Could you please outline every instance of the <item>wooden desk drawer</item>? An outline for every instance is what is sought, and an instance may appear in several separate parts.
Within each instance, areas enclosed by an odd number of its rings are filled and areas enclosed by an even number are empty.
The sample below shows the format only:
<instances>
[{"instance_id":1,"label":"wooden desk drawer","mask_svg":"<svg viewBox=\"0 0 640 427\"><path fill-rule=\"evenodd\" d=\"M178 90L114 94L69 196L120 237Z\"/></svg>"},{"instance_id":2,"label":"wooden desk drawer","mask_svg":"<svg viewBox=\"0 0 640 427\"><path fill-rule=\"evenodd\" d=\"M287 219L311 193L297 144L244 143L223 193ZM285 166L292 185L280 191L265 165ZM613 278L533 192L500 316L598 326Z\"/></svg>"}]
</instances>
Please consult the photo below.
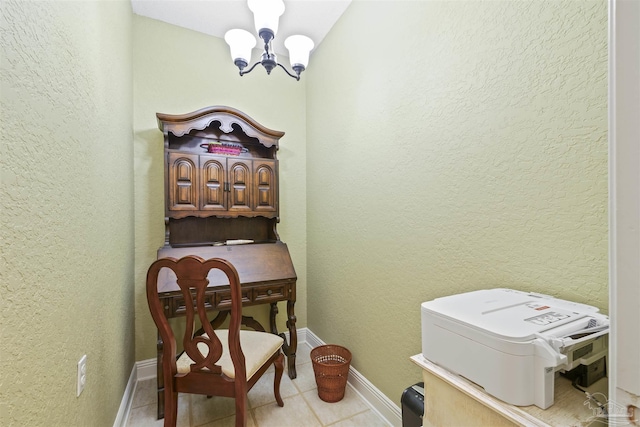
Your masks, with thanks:
<instances>
[{"instance_id":1,"label":"wooden desk drawer","mask_svg":"<svg viewBox=\"0 0 640 427\"><path fill-rule=\"evenodd\" d=\"M229 309L231 306L230 289L223 289L225 290L207 291L205 298L205 310L220 310ZM185 301L181 294L172 298L171 305L169 310L172 316L177 316L184 315L186 312ZM251 289L241 289L242 297L242 304L245 305L249 304L253 301L251 297L252 293ZM193 302L195 305L195 296Z\"/></svg>"},{"instance_id":2,"label":"wooden desk drawer","mask_svg":"<svg viewBox=\"0 0 640 427\"><path fill-rule=\"evenodd\" d=\"M223 309L231 307L231 302L230 291L229 289L221 291L216 291L212 296L216 299L213 301L215 309ZM242 306L246 305L252 302L252 289L241 289L242 299Z\"/></svg>"},{"instance_id":3,"label":"wooden desk drawer","mask_svg":"<svg viewBox=\"0 0 640 427\"><path fill-rule=\"evenodd\" d=\"M276 285L262 286L254 289L254 302L257 303L271 302L280 301L288 297L289 285L285 284L278 284Z\"/></svg>"},{"instance_id":4,"label":"wooden desk drawer","mask_svg":"<svg viewBox=\"0 0 640 427\"><path fill-rule=\"evenodd\" d=\"M284 282L254 285L245 285L241 287L242 299L242 306L248 306L281 301L289 299L295 301L295 281L290 282ZM206 293L206 310L226 310L231 308L230 291L228 286L210 287ZM161 297L162 302L167 317L185 316L186 310L184 299L180 292L170 292Z\"/></svg>"}]
</instances>

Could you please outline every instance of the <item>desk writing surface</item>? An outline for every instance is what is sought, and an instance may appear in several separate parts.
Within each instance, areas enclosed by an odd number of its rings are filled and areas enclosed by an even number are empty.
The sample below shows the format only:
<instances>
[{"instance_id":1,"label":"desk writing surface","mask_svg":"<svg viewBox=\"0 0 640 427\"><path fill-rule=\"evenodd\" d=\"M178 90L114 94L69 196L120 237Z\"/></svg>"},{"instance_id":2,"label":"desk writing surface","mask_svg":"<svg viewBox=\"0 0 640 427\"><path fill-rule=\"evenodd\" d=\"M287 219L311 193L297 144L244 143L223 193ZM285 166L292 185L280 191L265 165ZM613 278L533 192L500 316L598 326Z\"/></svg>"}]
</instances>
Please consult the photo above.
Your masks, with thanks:
<instances>
[{"instance_id":1,"label":"desk writing surface","mask_svg":"<svg viewBox=\"0 0 640 427\"><path fill-rule=\"evenodd\" d=\"M241 284L288 279L296 280L296 275L287 246L279 241L272 243L237 245L181 247L176 248L170 247L163 247L158 250L158 258L172 257L178 259L188 255L197 255L204 259L219 258L227 260L236 268ZM167 269L162 269L158 278L158 292L164 292L179 291L174 273ZM218 270L212 270L209 274L208 278L210 282L209 286L221 286L229 284L225 274Z\"/></svg>"}]
</instances>

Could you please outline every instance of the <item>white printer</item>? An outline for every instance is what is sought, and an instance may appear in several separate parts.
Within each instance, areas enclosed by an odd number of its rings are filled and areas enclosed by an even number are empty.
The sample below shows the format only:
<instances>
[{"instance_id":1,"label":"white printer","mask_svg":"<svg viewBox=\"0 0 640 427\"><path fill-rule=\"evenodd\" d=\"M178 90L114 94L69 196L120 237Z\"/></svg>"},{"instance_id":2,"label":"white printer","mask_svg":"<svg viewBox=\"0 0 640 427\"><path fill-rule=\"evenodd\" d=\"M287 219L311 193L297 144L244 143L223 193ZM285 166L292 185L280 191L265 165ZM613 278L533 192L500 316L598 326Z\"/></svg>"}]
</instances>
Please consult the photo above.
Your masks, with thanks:
<instances>
[{"instance_id":1,"label":"white printer","mask_svg":"<svg viewBox=\"0 0 640 427\"><path fill-rule=\"evenodd\" d=\"M486 392L508 403L519 406L536 405L544 410L553 404L555 373L559 371L569 371L580 365L588 366L601 360L603 366L608 347L609 319L595 307L563 300L546 295L506 289L489 289L438 298L421 305L422 325L422 352L424 357L450 371L466 378L484 388Z\"/></svg>"}]
</instances>

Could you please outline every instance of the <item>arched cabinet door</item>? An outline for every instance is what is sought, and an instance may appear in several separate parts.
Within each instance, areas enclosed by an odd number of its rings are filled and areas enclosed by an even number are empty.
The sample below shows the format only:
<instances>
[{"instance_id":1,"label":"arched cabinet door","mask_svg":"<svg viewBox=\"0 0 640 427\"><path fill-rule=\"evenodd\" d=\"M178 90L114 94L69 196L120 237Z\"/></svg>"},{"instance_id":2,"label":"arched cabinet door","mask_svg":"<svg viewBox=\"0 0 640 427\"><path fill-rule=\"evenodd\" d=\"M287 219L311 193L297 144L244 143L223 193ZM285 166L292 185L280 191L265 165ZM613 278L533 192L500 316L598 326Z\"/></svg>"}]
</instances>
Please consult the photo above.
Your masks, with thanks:
<instances>
[{"instance_id":1,"label":"arched cabinet door","mask_svg":"<svg viewBox=\"0 0 640 427\"><path fill-rule=\"evenodd\" d=\"M277 212L277 195L276 164L275 160L260 159L253 162L253 179L254 211L262 213L269 212Z\"/></svg>"},{"instance_id":2,"label":"arched cabinet door","mask_svg":"<svg viewBox=\"0 0 640 427\"><path fill-rule=\"evenodd\" d=\"M243 160L228 159L229 194L229 203L228 210L235 213L244 212L250 212L253 210L251 197L252 183L252 162Z\"/></svg>"},{"instance_id":3,"label":"arched cabinet door","mask_svg":"<svg viewBox=\"0 0 640 427\"><path fill-rule=\"evenodd\" d=\"M226 181L226 158L217 156L208 156L200 155L201 193L201 200L202 204L201 209L205 211L223 211L227 210L227 201L225 195L225 190L224 186Z\"/></svg>"},{"instance_id":4,"label":"arched cabinet door","mask_svg":"<svg viewBox=\"0 0 640 427\"><path fill-rule=\"evenodd\" d=\"M198 199L197 183L198 161L198 156L181 153L169 153L168 160L168 210L173 211L196 210L199 204Z\"/></svg>"}]
</instances>

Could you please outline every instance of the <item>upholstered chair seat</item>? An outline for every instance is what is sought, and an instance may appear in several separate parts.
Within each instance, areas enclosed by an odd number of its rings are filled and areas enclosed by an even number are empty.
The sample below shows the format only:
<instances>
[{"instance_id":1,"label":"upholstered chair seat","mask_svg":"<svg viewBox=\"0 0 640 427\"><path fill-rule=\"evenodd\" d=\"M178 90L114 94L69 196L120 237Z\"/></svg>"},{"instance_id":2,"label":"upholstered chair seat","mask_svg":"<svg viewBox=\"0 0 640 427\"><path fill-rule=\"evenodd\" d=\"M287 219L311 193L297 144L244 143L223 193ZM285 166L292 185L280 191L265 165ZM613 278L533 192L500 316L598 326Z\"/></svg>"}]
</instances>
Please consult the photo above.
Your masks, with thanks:
<instances>
[{"instance_id":1,"label":"upholstered chair seat","mask_svg":"<svg viewBox=\"0 0 640 427\"><path fill-rule=\"evenodd\" d=\"M251 352L245 353L246 377L250 378L275 354L279 351L283 343L283 339L279 336L264 332L245 330L240 330L240 344L242 348L251 349ZM222 355L217 364L221 366L223 373L230 378L235 378L235 373L228 346L228 329L215 330L215 333L222 343L223 350ZM194 363L185 352L179 358L177 362L177 372L185 374L190 372L190 365ZM198 347L202 354L206 356L208 348L205 344L199 343ZM207 333L202 336L208 338Z\"/></svg>"}]
</instances>

